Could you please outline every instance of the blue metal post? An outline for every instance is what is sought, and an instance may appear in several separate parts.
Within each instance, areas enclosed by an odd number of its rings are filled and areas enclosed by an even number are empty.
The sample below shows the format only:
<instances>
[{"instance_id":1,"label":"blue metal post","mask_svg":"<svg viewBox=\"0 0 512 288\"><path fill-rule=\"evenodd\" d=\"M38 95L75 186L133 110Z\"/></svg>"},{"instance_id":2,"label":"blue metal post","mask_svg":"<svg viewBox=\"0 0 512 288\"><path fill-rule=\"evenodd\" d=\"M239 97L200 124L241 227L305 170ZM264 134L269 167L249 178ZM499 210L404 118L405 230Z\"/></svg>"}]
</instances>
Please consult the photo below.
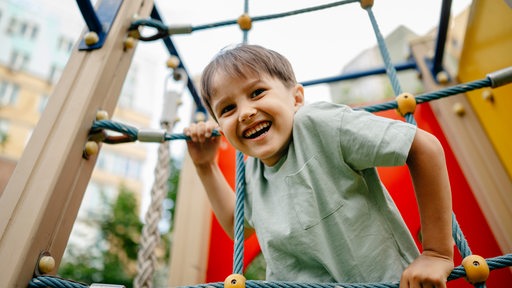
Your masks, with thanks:
<instances>
[{"instance_id":1,"label":"blue metal post","mask_svg":"<svg viewBox=\"0 0 512 288\"><path fill-rule=\"evenodd\" d=\"M443 59L445 46L447 37L447 33L450 19L452 0L443 0L441 10L436 44L435 53L432 65L431 70L434 76L438 73L443 70Z\"/></svg>"},{"instance_id":2,"label":"blue metal post","mask_svg":"<svg viewBox=\"0 0 512 288\"><path fill-rule=\"evenodd\" d=\"M188 79L187 86L191 94L196 105L196 112L201 112L207 114L205 107L203 105L196 88L193 82L191 77L187 77ZM162 39L168 50L171 55L175 55L180 59L179 68L183 69L184 72L189 76L190 75L185 67L181 58L174 44L169 36L162 38ZM151 18L159 21L163 21L155 5L151 13Z\"/></svg>"}]
</instances>

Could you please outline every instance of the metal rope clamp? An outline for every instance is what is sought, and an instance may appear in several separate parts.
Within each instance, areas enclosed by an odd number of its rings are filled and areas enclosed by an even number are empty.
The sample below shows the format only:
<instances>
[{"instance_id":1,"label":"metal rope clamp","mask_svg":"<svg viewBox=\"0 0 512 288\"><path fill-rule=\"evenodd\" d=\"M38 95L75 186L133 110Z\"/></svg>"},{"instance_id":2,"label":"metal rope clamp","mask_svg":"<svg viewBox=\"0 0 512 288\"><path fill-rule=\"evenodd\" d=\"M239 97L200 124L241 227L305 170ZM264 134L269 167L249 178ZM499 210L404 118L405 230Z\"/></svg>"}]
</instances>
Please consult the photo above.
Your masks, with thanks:
<instances>
[{"instance_id":1,"label":"metal rope clamp","mask_svg":"<svg viewBox=\"0 0 512 288\"><path fill-rule=\"evenodd\" d=\"M142 129L138 131L137 138L140 142L158 142L162 143L165 142L166 131L164 130L144 130Z\"/></svg>"}]
</instances>

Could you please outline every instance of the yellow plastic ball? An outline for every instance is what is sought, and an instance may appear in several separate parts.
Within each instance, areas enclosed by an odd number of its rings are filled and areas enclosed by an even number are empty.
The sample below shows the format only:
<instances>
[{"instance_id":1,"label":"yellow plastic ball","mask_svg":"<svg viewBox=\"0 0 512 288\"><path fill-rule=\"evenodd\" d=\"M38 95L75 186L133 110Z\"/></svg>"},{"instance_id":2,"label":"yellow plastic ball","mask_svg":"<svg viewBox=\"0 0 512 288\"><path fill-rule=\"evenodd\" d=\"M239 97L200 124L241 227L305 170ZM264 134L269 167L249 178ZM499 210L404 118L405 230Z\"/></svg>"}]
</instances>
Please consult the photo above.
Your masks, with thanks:
<instances>
[{"instance_id":1,"label":"yellow plastic ball","mask_svg":"<svg viewBox=\"0 0 512 288\"><path fill-rule=\"evenodd\" d=\"M135 39L132 37L127 37L124 41L124 48L126 49L130 49L134 48L135 44Z\"/></svg>"},{"instance_id":2,"label":"yellow plastic ball","mask_svg":"<svg viewBox=\"0 0 512 288\"><path fill-rule=\"evenodd\" d=\"M91 31L86 34L85 33L84 40L86 45L90 46L95 44L99 41L99 37L97 33L93 31Z\"/></svg>"},{"instance_id":3,"label":"yellow plastic ball","mask_svg":"<svg viewBox=\"0 0 512 288\"><path fill-rule=\"evenodd\" d=\"M482 97L485 101L492 102L490 103L494 102L494 96L492 90L487 89L483 91L482 92Z\"/></svg>"},{"instance_id":4,"label":"yellow plastic ball","mask_svg":"<svg viewBox=\"0 0 512 288\"><path fill-rule=\"evenodd\" d=\"M459 102L458 102L453 105L453 111L457 116L461 117L465 115L466 111L463 105Z\"/></svg>"},{"instance_id":5,"label":"yellow plastic ball","mask_svg":"<svg viewBox=\"0 0 512 288\"><path fill-rule=\"evenodd\" d=\"M402 93L396 97L397 104L398 106L397 111L403 118L406 114L413 113L414 113L416 106L416 102L415 98L412 94L408 93Z\"/></svg>"},{"instance_id":6,"label":"yellow plastic ball","mask_svg":"<svg viewBox=\"0 0 512 288\"><path fill-rule=\"evenodd\" d=\"M173 55L173 56L170 57L166 62L167 67L170 68L174 69L178 67L180 63L180 62L179 58Z\"/></svg>"},{"instance_id":7,"label":"yellow plastic ball","mask_svg":"<svg viewBox=\"0 0 512 288\"><path fill-rule=\"evenodd\" d=\"M244 13L237 19L237 22L241 30L247 31L251 29L252 27L252 20L250 16L248 14Z\"/></svg>"},{"instance_id":8,"label":"yellow plastic ball","mask_svg":"<svg viewBox=\"0 0 512 288\"><path fill-rule=\"evenodd\" d=\"M108 112L104 110L99 110L98 112L97 110L96 116L96 120L107 120L108 118Z\"/></svg>"},{"instance_id":9,"label":"yellow plastic ball","mask_svg":"<svg viewBox=\"0 0 512 288\"><path fill-rule=\"evenodd\" d=\"M463 259L462 264L466 272L466 278L469 283L474 284L485 282L490 274L490 270L488 265L485 259L478 255L469 255Z\"/></svg>"},{"instance_id":10,"label":"yellow plastic ball","mask_svg":"<svg viewBox=\"0 0 512 288\"><path fill-rule=\"evenodd\" d=\"M373 0L360 0L360 4L363 9L369 8L373 6L374 2Z\"/></svg>"},{"instance_id":11,"label":"yellow plastic ball","mask_svg":"<svg viewBox=\"0 0 512 288\"><path fill-rule=\"evenodd\" d=\"M196 112L195 117L195 121L198 122L202 122L206 120L206 114L202 112Z\"/></svg>"},{"instance_id":12,"label":"yellow plastic ball","mask_svg":"<svg viewBox=\"0 0 512 288\"><path fill-rule=\"evenodd\" d=\"M85 145L84 151L87 156L89 156L97 154L99 150L99 148L98 144L94 141L88 141Z\"/></svg>"},{"instance_id":13,"label":"yellow plastic ball","mask_svg":"<svg viewBox=\"0 0 512 288\"><path fill-rule=\"evenodd\" d=\"M437 73L436 78L437 82L441 84L447 84L449 79L448 73L444 71L441 71Z\"/></svg>"},{"instance_id":14,"label":"yellow plastic ball","mask_svg":"<svg viewBox=\"0 0 512 288\"><path fill-rule=\"evenodd\" d=\"M224 288L245 288L246 286L246 279L243 275L239 274L231 274L225 279L224 284Z\"/></svg>"},{"instance_id":15,"label":"yellow plastic ball","mask_svg":"<svg viewBox=\"0 0 512 288\"><path fill-rule=\"evenodd\" d=\"M44 256L40 258L38 265L39 272L42 274L48 274L54 270L55 266L55 261L53 257L49 256Z\"/></svg>"}]
</instances>

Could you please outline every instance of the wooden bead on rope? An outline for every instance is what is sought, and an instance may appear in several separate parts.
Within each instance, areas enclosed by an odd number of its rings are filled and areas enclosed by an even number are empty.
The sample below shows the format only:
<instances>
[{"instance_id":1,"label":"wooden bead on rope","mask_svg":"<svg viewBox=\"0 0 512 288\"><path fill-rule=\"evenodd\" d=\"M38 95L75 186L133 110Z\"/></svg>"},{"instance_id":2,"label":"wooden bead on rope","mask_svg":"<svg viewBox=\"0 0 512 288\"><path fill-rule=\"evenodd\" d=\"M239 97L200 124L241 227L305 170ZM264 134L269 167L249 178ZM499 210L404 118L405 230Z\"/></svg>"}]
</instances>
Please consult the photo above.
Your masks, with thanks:
<instances>
[{"instance_id":1,"label":"wooden bead on rope","mask_svg":"<svg viewBox=\"0 0 512 288\"><path fill-rule=\"evenodd\" d=\"M252 20L250 16L248 14L244 13L237 19L237 22L241 30L247 31L251 29L252 27Z\"/></svg>"},{"instance_id":2,"label":"wooden bead on rope","mask_svg":"<svg viewBox=\"0 0 512 288\"><path fill-rule=\"evenodd\" d=\"M127 37L126 37L123 43L125 51L126 50L134 48L135 44L135 38L134 38L130 36L129 36Z\"/></svg>"},{"instance_id":3,"label":"wooden bead on rope","mask_svg":"<svg viewBox=\"0 0 512 288\"><path fill-rule=\"evenodd\" d=\"M84 41L87 46L91 46L99 42L99 37L97 33L93 31L91 31L84 35Z\"/></svg>"},{"instance_id":4,"label":"wooden bead on rope","mask_svg":"<svg viewBox=\"0 0 512 288\"><path fill-rule=\"evenodd\" d=\"M437 73L436 78L437 82L440 84L447 84L449 80L449 77L447 72L445 71L441 71Z\"/></svg>"},{"instance_id":5,"label":"wooden bead on rope","mask_svg":"<svg viewBox=\"0 0 512 288\"><path fill-rule=\"evenodd\" d=\"M44 255L46 256L43 256L39 259L38 266L39 273L44 274L48 274L52 272L55 268L55 261L53 257L48 255Z\"/></svg>"},{"instance_id":6,"label":"wooden bead on rope","mask_svg":"<svg viewBox=\"0 0 512 288\"><path fill-rule=\"evenodd\" d=\"M246 286L246 279L243 275L239 274L232 274L227 277L226 278L224 282L224 288L245 288Z\"/></svg>"},{"instance_id":7,"label":"wooden bead on rope","mask_svg":"<svg viewBox=\"0 0 512 288\"><path fill-rule=\"evenodd\" d=\"M99 149L99 144L94 141L87 141L84 148L84 155L87 157L98 154Z\"/></svg>"},{"instance_id":8,"label":"wooden bead on rope","mask_svg":"<svg viewBox=\"0 0 512 288\"><path fill-rule=\"evenodd\" d=\"M172 69L176 69L179 65L180 64L180 60L177 56L173 55L169 57L169 58L166 62L167 67Z\"/></svg>"},{"instance_id":9,"label":"wooden bead on rope","mask_svg":"<svg viewBox=\"0 0 512 288\"><path fill-rule=\"evenodd\" d=\"M414 96L410 93L403 93L399 95L398 95L395 100L396 100L398 106L396 110L403 117L409 113L413 114L415 110L416 106L416 101Z\"/></svg>"},{"instance_id":10,"label":"wooden bead on rope","mask_svg":"<svg viewBox=\"0 0 512 288\"><path fill-rule=\"evenodd\" d=\"M373 6L374 2L373 0L360 0L360 4L363 9L371 8Z\"/></svg>"},{"instance_id":11,"label":"wooden bead on rope","mask_svg":"<svg viewBox=\"0 0 512 288\"><path fill-rule=\"evenodd\" d=\"M492 90L488 89L482 91L482 98L486 101L490 103L493 103L494 101L494 96Z\"/></svg>"},{"instance_id":12,"label":"wooden bead on rope","mask_svg":"<svg viewBox=\"0 0 512 288\"><path fill-rule=\"evenodd\" d=\"M489 267L485 259L478 255L469 255L463 259L462 264L466 272L466 279L469 283L473 284L482 283L486 281L490 273Z\"/></svg>"},{"instance_id":13,"label":"wooden bead on rope","mask_svg":"<svg viewBox=\"0 0 512 288\"><path fill-rule=\"evenodd\" d=\"M464 107L460 102L456 102L453 106L453 111L457 116L461 117L465 115L466 113L466 111Z\"/></svg>"},{"instance_id":14,"label":"wooden bead on rope","mask_svg":"<svg viewBox=\"0 0 512 288\"><path fill-rule=\"evenodd\" d=\"M195 113L195 122L202 122L206 121L206 114L202 112L201 113L200 111Z\"/></svg>"},{"instance_id":15,"label":"wooden bead on rope","mask_svg":"<svg viewBox=\"0 0 512 288\"><path fill-rule=\"evenodd\" d=\"M98 110L96 113L96 120L108 120L109 116L107 111L103 110Z\"/></svg>"}]
</instances>

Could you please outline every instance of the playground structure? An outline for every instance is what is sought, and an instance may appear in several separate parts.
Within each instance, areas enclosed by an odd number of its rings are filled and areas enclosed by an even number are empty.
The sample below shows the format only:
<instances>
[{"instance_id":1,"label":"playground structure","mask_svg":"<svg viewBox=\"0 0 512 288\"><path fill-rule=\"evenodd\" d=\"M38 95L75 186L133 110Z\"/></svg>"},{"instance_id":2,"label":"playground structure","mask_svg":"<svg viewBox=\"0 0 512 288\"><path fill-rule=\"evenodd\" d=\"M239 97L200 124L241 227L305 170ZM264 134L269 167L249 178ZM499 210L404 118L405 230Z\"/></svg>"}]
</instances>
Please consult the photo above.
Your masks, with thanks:
<instances>
[{"instance_id":1,"label":"playground structure","mask_svg":"<svg viewBox=\"0 0 512 288\"><path fill-rule=\"evenodd\" d=\"M110 18L108 30L98 34L97 42L89 36L72 55L54 95L5 191L0 198L0 255L12 261L2 263L0 273L8 287L26 287L33 275L41 257L51 255L58 266L96 159L95 153L83 158L84 147L95 124L98 129L112 129L108 126L102 127L96 119L98 109L112 114L133 53L131 46L137 43L127 41L127 35L138 37L132 34L136 25L157 25L155 21L133 21L131 15L137 14L142 18L149 16L155 20L162 21L151 1L104 1L97 10L102 22ZM454 203L454 210L470 203L476 225L467 229L489 228L484 232L494 236L489 258L510 251L512 244L510 222L502 220L512 217L510 201L512 168L510 150L510 136L505 132L510 130L510 116L506 114L506 108L511 106L511 85L498 88L492 83L483 81L485 85L475 88L471 87L458 93L467 92L469 96L457 95L438 102L432 102L430 108L418 108L414 115L419 119L426 118L425 123L418 121L418 125L430 125L431 130L445 135L443 145L451 147L455 172L459 177L453 186L464 186L464 193L473 193L476 201L466 194L466 203ZM506 53L512 49L509 35L511 31L510 10L504 2L494 3L475 1L472 8L472 20L469 24L464 50L460 60L465 62L459 70L459 81L464 82L473 81L502 68L512 66L512 60ZM445 87L436 78L442 70L442 51L436 50L436 56L432 63L425 60L433 45L444 45L439 36L436 44L430 39L420 39L411 44L411 50L428 91L438 91ZM175 233L186 238L176 242L208 239L204 231L209 225L208 220L211 214L191 215L188 219L204 217L198 226L201 236L181 234L183 224L177 223ZM137 135L128 140L168 141L167 134L142 134L127 128L125 135ZM179 56L167 32L162 35L155 35L155 39L162 37L171 54ZM205 113L192 82L188 76L187 84L197 104L198 112ZM493 87L492 97L482 98L477 88ZM208 209L197 209L198 201L187 200L195 209L182 209L196 214ZM90 31L102 30L104 26L94 22L87 23ZM187 269L187 260L176 253L172 261L182 261L182 268ZM204 262L208 247L203 246L197 257ZM510 271L503 268L504 278L510 280ZM495 40L492 45L484 45L490 36ZM481 28L498 22L493 29ZM186 70L181 61L176 68ZM482 251L487 242L474 251ZM488 81L505 78L499 75ZM465 270L458 269L459 278ZM458 103L456 113L451 109ZM444 35L441 24L439 34ZM199 195L188 193L192 198ZM180 198L181 205L187 201ZM90 12L91 7L83 7ZM176 284L187 285L193 282Z\"/></svg>"}]
</instances>

